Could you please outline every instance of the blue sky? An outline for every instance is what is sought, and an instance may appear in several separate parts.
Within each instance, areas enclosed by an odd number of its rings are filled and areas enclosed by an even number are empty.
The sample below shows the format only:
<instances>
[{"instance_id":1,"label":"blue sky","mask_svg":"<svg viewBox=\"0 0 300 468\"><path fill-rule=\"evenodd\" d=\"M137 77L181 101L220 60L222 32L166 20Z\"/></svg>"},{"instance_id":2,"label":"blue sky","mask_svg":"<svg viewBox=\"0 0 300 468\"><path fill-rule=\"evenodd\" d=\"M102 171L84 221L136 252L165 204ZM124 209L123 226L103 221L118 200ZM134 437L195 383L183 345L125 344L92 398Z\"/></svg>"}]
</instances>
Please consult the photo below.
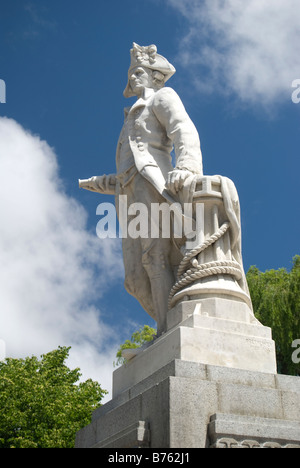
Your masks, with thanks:
<instances>
[{"instance_id":1,"label":"blue sky","mask_svg":"<svg viewBox=\"0 0 300 468\"><path fill-rule=\"evenodd\" d=\"M179 94L200 135L205 174L221 174L235 181L240 197L243 231L243 254L245 271L253 264L262 270L283 267L290 268L292 257L299 253L299 189L300 105L292 102L292 81L300 78L300 12L298 0L250 0L246 3L240 0L109 0L51 0L0 0L0 78L6 82L6 103L0 103L1 220L3 224L0 248L3 258L0 275L3 292L0 298L0 338L5 339L8 355L19 356L46 352L59 345L72 345L72 364L81 367L86 377L91 375L109 389L112 362L117 346L142 324L153 322L134 300L123 289L123 272L119 241L101 242L96 236L96 209L99 203L114 199L78 189L77 179L114 172L116 144L123 121L123 108L135 102L123 97L129 62L129 52L133 41L141 45L156 44L160 53L169 59L177 71L169 83Z\"/></svg>"}]
</instances>

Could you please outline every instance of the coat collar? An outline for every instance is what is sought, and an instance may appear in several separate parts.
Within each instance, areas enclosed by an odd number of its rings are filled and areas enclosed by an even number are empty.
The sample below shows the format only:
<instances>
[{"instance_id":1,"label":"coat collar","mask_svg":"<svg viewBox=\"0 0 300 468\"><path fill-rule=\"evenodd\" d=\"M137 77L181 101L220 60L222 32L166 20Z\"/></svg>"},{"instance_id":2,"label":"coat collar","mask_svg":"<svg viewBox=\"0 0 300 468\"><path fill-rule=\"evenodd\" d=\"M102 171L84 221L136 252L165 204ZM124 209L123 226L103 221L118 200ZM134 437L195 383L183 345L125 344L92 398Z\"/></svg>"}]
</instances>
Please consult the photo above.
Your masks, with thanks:
<instances>
[{"instance_id":1,"label":"coat collar","mask_svg":"<svg viewBox=\"0 0 300 468\"><path fill-rule=\"evenodd\" d=\"M146 88L144 92L144 93L143 97L141 97L134 103L132 107L127 107L124 109L125 117L126 117L139 107L142 107L146 105L147 101L149 101L149 99L153 97L156 91L154 89L150 88Z\"/></svg>"}]
</instances>

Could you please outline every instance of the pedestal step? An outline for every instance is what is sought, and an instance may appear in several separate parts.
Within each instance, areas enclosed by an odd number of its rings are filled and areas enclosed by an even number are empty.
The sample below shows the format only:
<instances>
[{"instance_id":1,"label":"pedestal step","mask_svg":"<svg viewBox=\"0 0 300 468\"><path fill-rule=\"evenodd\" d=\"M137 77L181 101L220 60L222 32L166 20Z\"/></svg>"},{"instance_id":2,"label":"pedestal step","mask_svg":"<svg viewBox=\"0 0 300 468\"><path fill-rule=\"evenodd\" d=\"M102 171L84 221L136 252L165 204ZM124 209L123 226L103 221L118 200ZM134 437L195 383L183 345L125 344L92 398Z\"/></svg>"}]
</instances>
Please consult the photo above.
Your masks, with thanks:
<instances>
[{"instance_id":1,"label":"pedestal step","mask_svg":"<svg viewBox=\"0 0 300 468\"><path fill-rule=\"evenodd\" d=\"M125 365L115 371L113 375L113 398L143 380L174 359L212 365L274 374L277 372L276 361L275 344L271 336L270 328L262 326L254 317L249 308L245 303L231 301L221 298L216 299L208 299L201 304L190 302L180 304L174 309L169 312L168 321L168 331L146 348L142 350Z\"/></svg>"}]
</instances>

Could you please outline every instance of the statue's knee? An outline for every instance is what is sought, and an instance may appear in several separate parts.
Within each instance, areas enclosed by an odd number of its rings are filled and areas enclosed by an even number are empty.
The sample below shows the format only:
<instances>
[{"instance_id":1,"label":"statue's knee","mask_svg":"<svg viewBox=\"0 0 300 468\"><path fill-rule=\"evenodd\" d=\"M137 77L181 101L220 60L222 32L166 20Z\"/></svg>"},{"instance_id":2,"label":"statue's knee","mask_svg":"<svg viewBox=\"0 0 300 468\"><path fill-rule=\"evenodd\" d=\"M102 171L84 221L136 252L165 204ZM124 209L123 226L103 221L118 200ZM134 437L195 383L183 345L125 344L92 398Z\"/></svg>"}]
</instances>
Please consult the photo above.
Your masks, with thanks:
<instances>
[{"instance_id":1,"label":"statue's knee","mask_svg":"<svg viewBox=\"0 0 300 468\"><path fill-rule=\"evenodd\" d=\"M135 291L136 289L134 285L136 285L135 284L134 280L130 277L126 277L124 282L124 286L127 292L132 295L135 296Z\"/></svg>"}]
</instances>

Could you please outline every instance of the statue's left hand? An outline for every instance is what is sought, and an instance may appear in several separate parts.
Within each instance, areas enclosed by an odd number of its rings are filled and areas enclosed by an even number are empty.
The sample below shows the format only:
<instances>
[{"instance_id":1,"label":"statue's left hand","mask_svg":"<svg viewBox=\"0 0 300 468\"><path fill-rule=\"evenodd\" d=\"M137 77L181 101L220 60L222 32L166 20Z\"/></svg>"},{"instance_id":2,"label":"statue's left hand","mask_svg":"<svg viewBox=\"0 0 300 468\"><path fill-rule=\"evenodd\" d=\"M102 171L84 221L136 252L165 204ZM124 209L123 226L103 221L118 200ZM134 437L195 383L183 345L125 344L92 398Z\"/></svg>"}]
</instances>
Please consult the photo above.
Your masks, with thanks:
<instances>
[{"instance_id":1,"label":"statue's left hand","mask_svg":"<svg viewBox=\"0 0 300 468\"><path fill-rule=\"evenodd\" d=\"M193 175L191 171L180 169L174 169L174 170L168 173L168 177L166 185L167 190L175 194L179 192L181 190L186 179L192 175Z\"/></svg>"}]
</instances>

